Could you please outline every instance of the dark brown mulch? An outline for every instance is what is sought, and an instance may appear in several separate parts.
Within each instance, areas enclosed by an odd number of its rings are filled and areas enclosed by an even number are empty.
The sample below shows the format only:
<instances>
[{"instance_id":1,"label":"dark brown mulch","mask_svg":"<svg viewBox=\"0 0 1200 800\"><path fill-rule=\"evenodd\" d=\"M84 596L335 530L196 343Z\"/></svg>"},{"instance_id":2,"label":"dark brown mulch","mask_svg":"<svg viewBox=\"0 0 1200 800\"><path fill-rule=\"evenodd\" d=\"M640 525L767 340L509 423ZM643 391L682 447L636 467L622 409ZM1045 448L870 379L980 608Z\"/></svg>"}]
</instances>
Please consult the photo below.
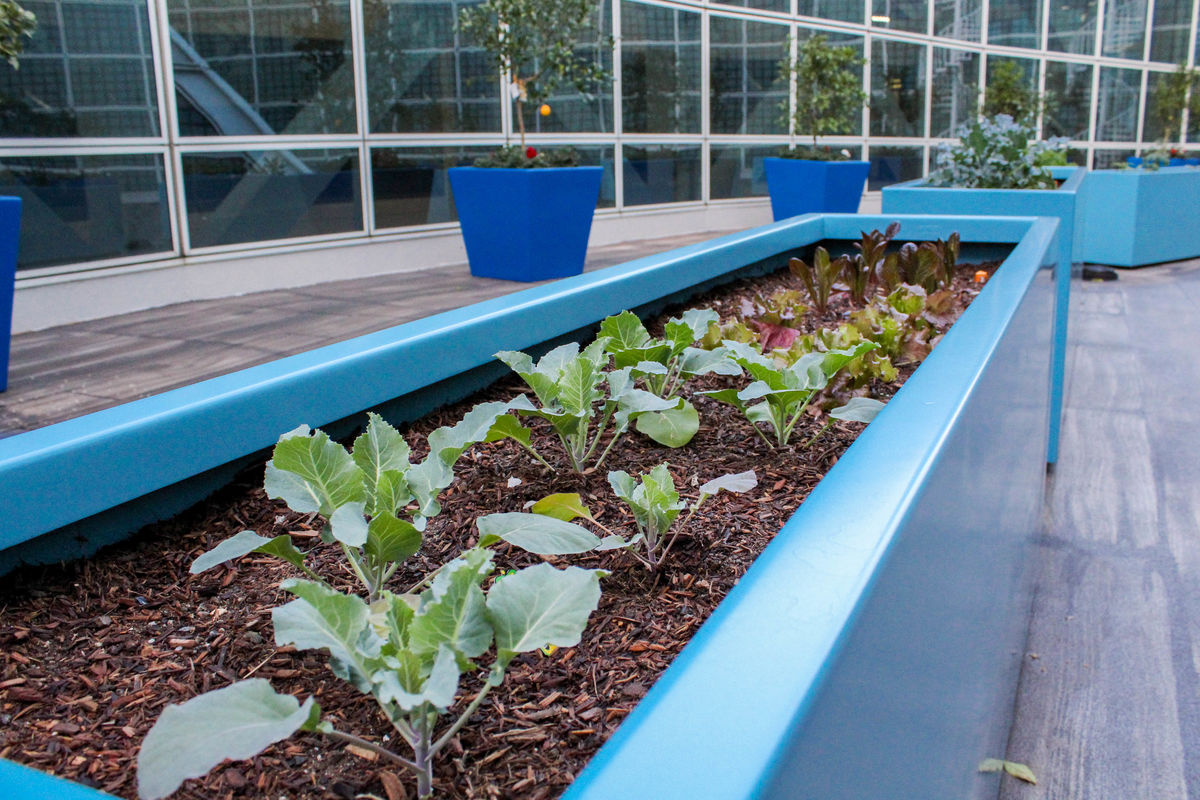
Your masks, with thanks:
<instances>
[{"instance_id":1,"label":"dark brown mulch","mask_svg":"<svg viewBox=\"0 0 1200 800\"><path fill-rule=\"evenodd\" d=\"M187 572L192 559L244 528L269 536L288 531L302 549L312 548L318 571L352 586L350 575L334 548L320 544L313 520L264 497L261 465L206 502L83 563L21 571L5 579L0 597L0 755L130 799L136 796L135 761L141 739L165 706L248 677L269 678L278 690L316 698L340 729L388 744L386 723L370 701L332 676L322 654L274 647L269 610L289 598L276 587L295 571L268 557L248 557L192 578ZM737 413L704 397L694 397L704 427L688 447L670 451L634 434L626 435L602 470L580 476L563 469L549 476L511 441L474 447L459 462L457 482L443 494L444 513L431 522L423 551L392 580L401 590L472 543L477 515L522 507L552 492L580 492L602 524L629 535L634 523L612 495L605 477L609 468L641 473L666 460L683 494L694 499L699 483L725 473L755 469L760 485L747 495L712 498L690 522L662 572L653 576L623 552L575 558L569 563L610 568L600 605L578 647L522 657L440 759L435 789L440 798L557 797L614 730L858 433L859 424L837 423L811 446L771 450ZM351 798L365 791L389 800L415 796L412 779L372 755L303 735L274 746L250 761L224 764L202 779L186 782L176 798ZM410 426L404 434L419 449L432 428L455 421L476 401L511 397L524 386L511 379ZM767 293L795 282L785 273L717 290L689 305L717 307L726 317L749 290ZM956 290L963 306L973 296L973 266L962 268ZM502 569L530 564L531 556L503 549L496 558ZM812 417L794 439L804 443L820 426ZM548 436L539 432L540 449L556 464ZM876 396L888 397L897 386L877 387ZM829 315L835 319L845 308L840 300ZM709 389L727 379L707 378Z\"/></svg>"}]
</instances>

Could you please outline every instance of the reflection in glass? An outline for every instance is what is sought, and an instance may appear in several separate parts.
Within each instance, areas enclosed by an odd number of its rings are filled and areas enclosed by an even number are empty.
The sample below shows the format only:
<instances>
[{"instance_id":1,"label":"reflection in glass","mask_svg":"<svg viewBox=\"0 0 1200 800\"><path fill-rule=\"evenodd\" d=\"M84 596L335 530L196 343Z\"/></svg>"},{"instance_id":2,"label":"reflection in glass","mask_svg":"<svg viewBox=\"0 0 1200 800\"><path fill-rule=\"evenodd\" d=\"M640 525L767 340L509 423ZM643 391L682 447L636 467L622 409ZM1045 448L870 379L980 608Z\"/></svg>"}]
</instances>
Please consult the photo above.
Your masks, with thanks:
<instances>
[{"instance_id":1,"label":"reflection in glass","mask_svg":"<svg viewBox=\"0 0 1200 800\"><path fill-rule=\"evenodd\" d=\"M459 10L480 0L364 0L365 53L370 131L376 133L469 132L500 131L500 81L489 55L481 48L463 40L455 28Z\"/></svg>"},{"instance_id":2,"label":"reflection in glass","mask_svg":"<svg viewBox=\"0 0 1200 800\"><path fill-rule=\"evenodd\" d=\"M1093 76L1093 66L1084 64L1047 61L1045 85L1046 100L1043 121L1043 137L1063 136L1075 141L1088 140Z\"/></svg>"},{"instance_id":3,"label":"reflection in glass","mask_svg":"<svg viewBox=\"0 0 1200 800\"><path fill-rule=\"evenodd\" d=\"M1098 141L1135 141L1137 133L1138 111L1140 98L1140 72L1136 70L1102 67L1100 71L1096 129Z\"/></svg>"},{"instance_id":4,"label":"reflection in glass","mask_svg":"<svg viewBox=\"0 0 1200 800\"><path fill-rule=\"evenodd\" d=\"M981 40L982 0L934 0L934 35L959 40L977 42Z\"/></svg>"},{"instance_id":5,"label":"reflection in glass","mask_svg":"<svg viewBox=\"0 0 1200 800\"><path fill-rule=\"evenodd\" d=\"M21 57L19 70L0 60L0 135L8 137L112 137L157 136L160 132L146 0L110 0L106 3L32 0L21 4L38 17L38 28Z\"/></svg>"},{"instance_id":6,"label":"reflection in glass","mask_svg":"<svg viewBox=\"0 0 1200 800\"><path fill-rule=\"evenodd\" d=\"M797 14L825 19L846 21L860 24L864 23L865 5L864 0L797 0Z\"/></svg>"},{"instance_id":7,"label":"reflection in glass","mask_svg":"<svg viewBox=\"0 0 1200 800\"><path fill-rule=\"evenodd\" d=\"M1047 48L1054 51L1089 55L1094 54L1096 43L1096 32L1098 0L1051 0L1049 7L1049 28L1047 40Z\"/></svg>"},{"instance_id":8,"label":"reflection in glass","mask_svg":"<svg viewBox=\"0 0 1200 800\"><path fill-rule=\"evenodd\" d=\"M1131 149L1124 149L1120 150L1096 150L1093 154L1093 162L1092 169L1110 169L1119 168L1127 165L1127 159L1135 155L1135 151Z\"/></svg>"},{"instance_id":9,"label":"reflection in glass","mask_svg":"<svg viewBox=\"0 0 1200 800\"><path fill-rule=\"evenodd\" d=\"M779 147L761 146L752 147L733 145L713 145L710 149L710 199L723 199L767 196L768 190L762 159L778 155Z\"/></svg>"},{"instance_id":10,"label":"reflection in glass","mask_svg":"<svg viewBox=\"0 0 1200 800\"><path fill-rule=\"evenodd\" d=\"M713 0L726 5L787 13L789 10L789 0Z\"/></svg>"},{"instance_id":11,"label":"reflection in glass","mask_svg":"<svg viewBox=\"0 0 1200 800\"><path fill-rule=\"evenodd\" d=\"M931 89L931 136L947 138L956 136L960 126L974 119L978 111L980 55L976 52L934 47L933 52L933 81Z\"/></svg>"},{"instance_id":12,"label":"reflection in glass","mask_svg":"<svg viewBox=\"0 0 1200 800\"><path fill-rule=\"evenodd\" d=\"M191 244L193 248L361 231L363 227L357 151L348 149L309 150L235 151L184 154L182 158L187 222Z\"/></svg>"},{"instance_id":13,"label":"reflection in glass","mask_svg":"<svg viewBox=\"0 0 1200 800\"><path fill-rule=\"evenodd\" d=\"M787 81L779 73L779 61L787 52L788 26L714 17L711 21L710 88L711 130L715 133L787 134L786 119Z\"/></svg>"},{"instance_id":14,"label":"reflection in glass","mask_svg":"<svg viewBox=\"0 0 1200 800\"><path fill-rule=\"evenodd\" d=\"M525 105L526 129L531 132L613 132L613 101L612 80L592 84L586 94L582 94L569 84L560 85L554 94L546 101L551 108L551 114L543 117L536 107ZM613 64L612 48L608 45L612 35L612 14L609 0L596 3L592 24L581 37L582 44L574 50L580 58L594 62L598 60L611 76Z\"/></svg>"},{"instance_id":15,"label":"reflection in glass","mask_svg":"<svg viewBox=\"0 0 1200 800\"><path fill-rule=\"evenodd\" d=\"M869 156L870 166L868 176L868 191L877 191L888 185L904 181L916 179L924 176L924 155L923 148L916 146L871 146Z\"/></svg>"},{"instance_id":16,"label":"reflection in glass","mask_svg":"<svg viewBox=\"0 0 1200 800\"><path fill-rule=\"evenodd\" d=\"M1189 0L1156 0L1154 6L1150 56L1150 60L1168 63L1178 63L1186 61L1188 54L1189 37L1193 3Z\"/></svg>"},{"instance_id":17,"label":"reflection in glass","mask_svg":"<svg viewBox=\"0 0 1200 800\"><path fill-rule=\"evenodd\" d=\"M877 136L924 136L925 57L927 49L922 45L877 39L873 43L871 62L870 134Z\"/></svg>"},{"instance_id":18,"label":"reflection in glass","mask_svg":"<svg viewBox=\"0 0 1200 800\"><path fill-rule=\"evenodd\" d=\"M1032 59L991 55L988 59L984 101L984 113L990 115L998 113L1008 113L1017 118L1018 122L1032 128L1036 126L1038 107L1037 97L1038 75L1038 62ZM998 91L990 95L988 87L999 86L997 76L1003 65L1012 65L1018 69L1015 73L1009 68L1004 71L1021 80L1020 84L1028 93L1023 96ZM1012 89L1018 89L1010 83Z\"/></svg>"},{"instance_id":19,"label":"reflection in glass","mask_svg":"<svg viewBox=\"0 0 1200 800\"><path fill-rule=\"evenodd\" d=\"M928 24L928 5L926 0L872 0L870 22L872 26L894 30L926 33Z\"/></svg>"},{"instance_id":20,"label":"reflection in glass","mask_svg":"<svg viewBox=\"0 0 1200 800\"><path fill-rule=\"evenodd\" d=\"M852 47L859 56L863 58L864 40L862 36L798 27L797 32L798 43L802 44L813 35L824 35L829 45L839 47ZM862 113L851 114L851 121L844 129L834 131L834 135L862 135ZM797 136L809 136L811 145L811 134L807 131L796 131ZM861 67L857 73L861 76Z\"/></svg>"},{"instance_id":21,"label":"reflection in glass","mask_svg":"<svg viewBox=\"0 0 1200 800\"><path fill-rule=\"evenodd\" d=\"M371 176L376 229L382 229L455 222L457 217L447 171L451 167L472 165L475 159L490 154L491 148L450 147L442 148L376 148L371 152ZM608 146L586 146L574 148L579 152L581 166L599 165L605 167L598 207L605 208L614 206L613 148Z\"/></svg>"},{"instance_id":22,"label":"reflection in glass","mask_svg":"<svg viewBox=\"0 0 1200 800\"><path fill-rule=\"evenodd\" d=\"M1104 23L1101 54L1106 57L1137 59L1143 59L1145 41L1147 12L1147 0L1105 0Z\"/></svg>"},{"instance_id":23,"label":"reflection in glass","mask_svg":"<svg viewBox=\"0 0 1200 800\"><path fill-rule=\"evenodd\" d=\"M700 46L700 14L626 1L622 3L622 110L624 131L635 133L700 133Z\"/></svg>"},{"instance_id":24,"label":"reflection in glass","mask_svg":"<svg viewBox=\"0 0 1200 800\"><path fill-rule=\"evenodd\" d=\"M691 146L655 145L636 147L626 145L623 149L623 189L625 206L678 202L697 201L701 199L701 171L700 148Z\"/></svg>"},{"instance_id":25,"label":"reflection in glass","mask_svg":"<svg viewBox=\"0 0 1200 800\"><path fill-rule=\"evenodd\" d=\"M1004 1L989 3L988 44L1030 48L1039 48L1042 10L1042 0L1002 0Z\"/></svg>"},{"instance_id":26,"label":"reflection in glass","mask_svg":"<svg viewBox=\"0 0 1200 800\"><path fill-rule=\"evenodd\" d=\"M93 260L166 252L173 250L168 216L165 173L161 155L101 155L79 156L5 157L0 162L0 195L22 198L22 219L17 269L26 269Z\"/></svg>"},{"instance_id":27,"label":"reflection in glass","mask_svg":"<svg viewBox=\"0 0 1200 800\"><path fill-rule=\"evenodd\" d=\"M349 17L349 0L305 0L296 3L279 0L168 0L170 39L181 136L352 133L356 132L356 114Z\"/></svg>"}]
</instances>

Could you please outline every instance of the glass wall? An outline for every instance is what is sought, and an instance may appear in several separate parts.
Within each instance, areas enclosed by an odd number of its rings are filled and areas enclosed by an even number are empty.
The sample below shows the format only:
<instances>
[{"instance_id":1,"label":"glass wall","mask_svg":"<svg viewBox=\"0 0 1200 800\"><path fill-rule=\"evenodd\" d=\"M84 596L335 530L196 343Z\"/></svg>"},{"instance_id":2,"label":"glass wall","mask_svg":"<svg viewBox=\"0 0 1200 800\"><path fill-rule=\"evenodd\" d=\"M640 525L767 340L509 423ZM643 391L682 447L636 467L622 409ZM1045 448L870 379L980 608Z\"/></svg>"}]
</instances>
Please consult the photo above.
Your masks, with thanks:
<instances>
[{"instance_id":1,"label":"glass wall","mask_svg":"<svg viewBox=\"0 0 1200 800\"><path fill-rule=\"evenodd\" d=\"M219 251L453 229L457 219L446 172L514 139L520 122L488 55L456 29L459 12L476 0L27 0L40 24L16 70L0 62L0 191L23 198L26 218L19 265L24 274L39 275ZM790 43L820 33L870 59L861 76L871 105L830 142L871 163L870 188L922 175L937 144L976 116L988 76L1004 60L1016 61L1045 100L1038 134L1069 137L1073 158L1100 167L1152 146L1164 133L1152 116L1154 90L1177 63L1196 64L1196 0L639 0L595 0L576 55L609 68L613 79L555 92L547 115L525 108L524 126L536 148L572 145L585 163L605 168L599 210L763 197L762 159L808 133L789 129L786 80L778 66ZM1191 118L1187 141L1200 140L1200 119Z\"/></svg>"}]
</instances>

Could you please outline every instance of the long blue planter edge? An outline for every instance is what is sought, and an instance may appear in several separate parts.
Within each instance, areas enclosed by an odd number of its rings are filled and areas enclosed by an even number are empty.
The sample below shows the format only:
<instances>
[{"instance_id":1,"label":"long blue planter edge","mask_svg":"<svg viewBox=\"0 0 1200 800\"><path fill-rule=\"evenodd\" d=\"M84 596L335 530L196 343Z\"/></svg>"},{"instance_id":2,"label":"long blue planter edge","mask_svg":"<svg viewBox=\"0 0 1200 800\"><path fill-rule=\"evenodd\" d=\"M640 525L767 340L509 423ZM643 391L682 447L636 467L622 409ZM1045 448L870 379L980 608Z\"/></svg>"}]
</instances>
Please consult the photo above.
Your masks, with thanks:
<instances>
[{"instance_id":1,"label":"long blue planter edge","mask_svg":"<svg viewBox=\"0 0 1200 800\"><path fill-rule=\"evenodd\" d=\"M1057 300L1055 307L1055 368L1051 379L1053 410L1047 461L1054 465L1058 456L1068 334L1071 264L1083 261L1087 195L1085 191L1088 169L1079 167L1058 167L1050 169L1054 177L1065 182L1055 190L967 189L927 186L924 178L883 187L881 213L915 213L1011 216L1041 215L1058 217L1060 222L1058 270L1056 274Z\"/></svg>"},{"instance_id":2,"label":"long blue planter edge","mask_svg":"<svg viewBox=\"0 0 1200 800\"><path fill-rule=\"evenodd\" d=\"M943 237L957 229L965 241L1019 242L1008 263L1041 263L1055 239L1055 220L835 215L810 215L691 246L415 322L5 440L0 440L0 479L27 492L38 483L28 475L69 475L74 484L91 480L115 490L113 478L130 473L115 496L154 488L215 466L215 461L262 449L299 420L339 419L415 387L394 380L381 399L375 381L364 379L333 400L328 392L309 395L310 384L325 387L330 377L358 376L363 367L412 362L439 365L424 376L426 384L489 361L499 343L494 329L499 323L507 332L504 346L527 347L581 327L615 311L644 303L736 268L826 239L855 239L860 230L899 220L912 238ZM781 533L778 542L806 528L806 518L820 515L821 498L855 490L844 482L873 448L892 448L906 467L888 471L889 492L902 502L895 509L874 514L887 524L867 562L845 574L838 566L826 571L825 583L851 580L833 593L848 604L846 615L829 614L830 652L837 649L841 629L854 619L853 604L872 584L871 570L885 555L887 533L903 514L903 502L921 492L920 480L937 448L896 448L897 426L917 425L933 439L960 409L958 396L941 390L937 401L908 400L901 411L895 400L838 465ZM614 759L609 755L661 702L660 697L702 650L712 650L726 605L757 585L761 588L771 581L754 577L783 567L777 555L758 563L685 651L610 744L603 749L574 792L588 792L592 773ZM974 342L971 358L985 358L996 337L978 334L1026 287L1028 270L1003 269L926 364L962 359L953 342ZM107 795L0 760L0 787L20 790L21 796L100 797ZM661 793L657 796L749 797L747 783L732 794L719 794L715 789L745 777L754 764L770 766L774 757L753 751L768 729L755 722L736 752L753 756L719 782L690 793ZM187 466L168 459L169 473L148 482L147 471L130 469L178 439L191 446ZM786 671L798 680L807 666L820 678L830 666L816 664L816 652L807 645ZM443 336L452 336L459 350L454 358L430 362L427 351ZM87 469L62 473L64 467L100 457L127 468L100 473ZM312 407L299 413L288 395L298 394ZM1044 456L1045 438L1030 438L1039 458ZM787 738L774 727L773 754ZM252 426L245 418L252 408L262 413ZM759 768L751 780L756 786L767 777ZM237 445L230 425L242 436L254 436ZM213 428L223 432L220 438L200 436ZM20 509L14 505L0 508L3 515ZM951 375L951 385L972 380ZM832 544L834 552L845 549L845 542ZM906 389L898 396L923 397ZM872 527L860 518L854 528ZM96 491L72 493L93 498ZM22 439L33 447L15 447Z\"/></svg>"}]
</instances>

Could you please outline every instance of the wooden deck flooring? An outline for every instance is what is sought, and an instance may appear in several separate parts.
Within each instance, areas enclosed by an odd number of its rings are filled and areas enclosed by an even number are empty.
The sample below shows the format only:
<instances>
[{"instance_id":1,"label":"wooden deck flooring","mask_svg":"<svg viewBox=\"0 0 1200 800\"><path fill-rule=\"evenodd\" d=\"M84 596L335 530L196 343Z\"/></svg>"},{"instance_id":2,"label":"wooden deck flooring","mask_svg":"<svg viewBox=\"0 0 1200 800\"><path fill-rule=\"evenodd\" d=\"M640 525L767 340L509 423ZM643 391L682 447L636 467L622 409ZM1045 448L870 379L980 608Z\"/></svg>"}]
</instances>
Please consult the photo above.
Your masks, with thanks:
<instances>
[{"instance_id":1,"label":"wooden deck flooring","mask_svg":"<svg viewBox=\"0 0 1200 800\"><path fill-rule=\"evenodd\" d=\"M1200 383L1200 363L1192 352L1200 336L1200 259L1138 270L1121 270L1117 282L1075 283L1072 295L1071 343L1060 459L1051 482L1048 522L1038 549L1038 579L1008 758L1032 766L1040 784L1032 787L1005 777L1002 800L1171 800L1200 797L1200 431L1195 403Z\"/></svg>"},{"instance_id":2,"label":"wooden deck flooring","mask_svg":"<svg viewBox=\"0 0 1200 800\"><path fill-rule=\"evenodd\" d=\"M283 357L527 288L530 284L471 277L466 263L452 267L329 283L214 300L191 302L18 335L12 339L8 390L0 395L0 437L19 433ZM590 249L586 269L592 270L719 236L723 231L630 242Z\"/></svg>"}]
</instances>

